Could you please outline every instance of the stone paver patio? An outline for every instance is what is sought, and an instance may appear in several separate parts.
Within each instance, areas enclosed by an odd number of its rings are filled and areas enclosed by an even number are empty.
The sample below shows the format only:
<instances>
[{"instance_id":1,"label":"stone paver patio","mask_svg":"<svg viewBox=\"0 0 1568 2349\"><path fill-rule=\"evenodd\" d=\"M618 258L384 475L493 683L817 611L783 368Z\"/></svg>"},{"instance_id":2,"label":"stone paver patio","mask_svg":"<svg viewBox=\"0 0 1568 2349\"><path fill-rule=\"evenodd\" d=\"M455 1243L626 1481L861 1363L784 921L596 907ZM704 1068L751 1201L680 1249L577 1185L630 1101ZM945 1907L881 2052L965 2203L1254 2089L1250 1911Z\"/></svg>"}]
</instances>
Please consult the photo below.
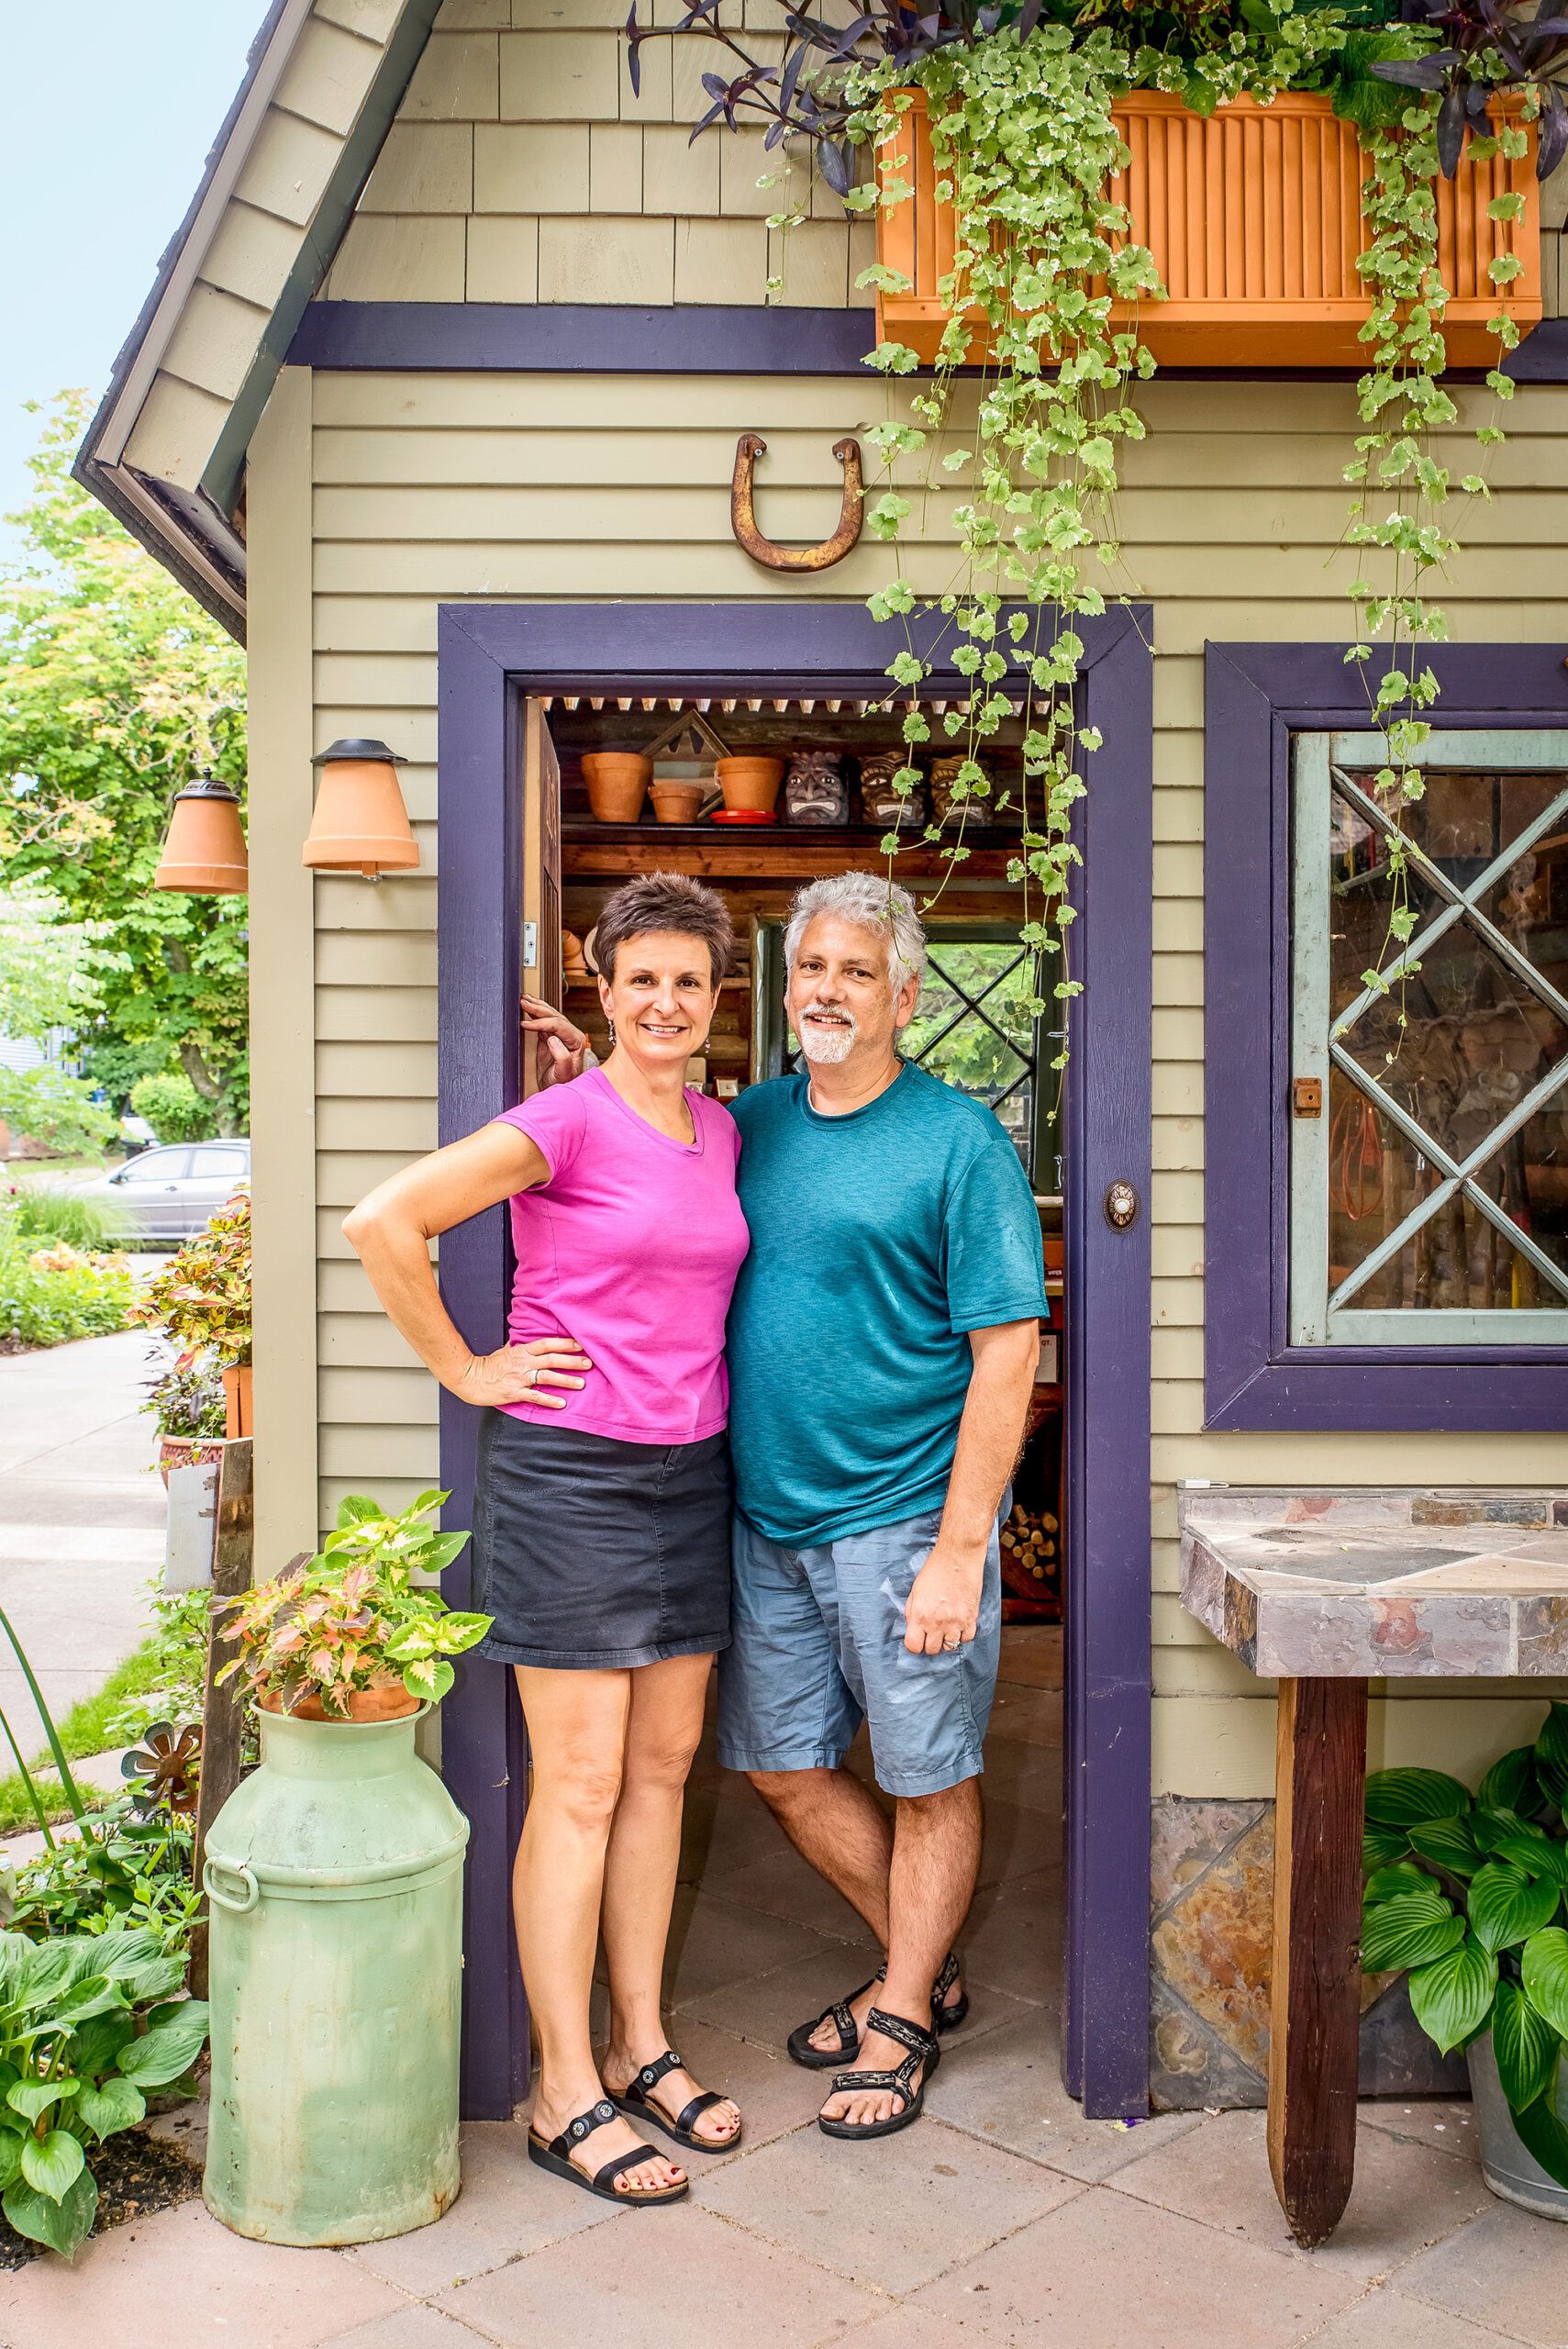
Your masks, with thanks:
<instances>
[{"instance_id":1,"label":"stone paver patio","mask_svg":"<svg viewBox=\"0 0 1568 2349\"><path fill-rule=\"evenodd\" d=\"M1309 2255L1291 2244L1270 2186L1261 2112L1170 2115L1136 2127L1084 2121L1059 2085L1056 2012L1061 1907L1059 1645L1053 1633L1010 1634L986 1776L989 1813L982 1888L964 1943L974 2015L947 2047L921 2125L882 2143L851 2150L812 2127L825 2083L783 2058L786 2030L867 1972L859 1922L796 1860L748 1790L705 1760L694 1782L673 1985L674 2035L696 2072L742 2102L747 2142L731 2155L693 2160L694 2195L673 2211L617 2213L528 2166L520 2122L468 2128L462 2198L436 2227L347 2254L279 2250L230 2236L195 2201L94 2241L71 2270L50 2257L0 2280L3 2349L72 2349L101 2340L245 2349L806 2349L844 2340L862 2349L1276 2349L1311 2341L1326 2349L1562 2349L1568 2341L1568 2232L1497 2203L1482 2186L1467 2104L1364 2106L1355 2194L1335 2241Z\"/></svg>"}]
</instances>

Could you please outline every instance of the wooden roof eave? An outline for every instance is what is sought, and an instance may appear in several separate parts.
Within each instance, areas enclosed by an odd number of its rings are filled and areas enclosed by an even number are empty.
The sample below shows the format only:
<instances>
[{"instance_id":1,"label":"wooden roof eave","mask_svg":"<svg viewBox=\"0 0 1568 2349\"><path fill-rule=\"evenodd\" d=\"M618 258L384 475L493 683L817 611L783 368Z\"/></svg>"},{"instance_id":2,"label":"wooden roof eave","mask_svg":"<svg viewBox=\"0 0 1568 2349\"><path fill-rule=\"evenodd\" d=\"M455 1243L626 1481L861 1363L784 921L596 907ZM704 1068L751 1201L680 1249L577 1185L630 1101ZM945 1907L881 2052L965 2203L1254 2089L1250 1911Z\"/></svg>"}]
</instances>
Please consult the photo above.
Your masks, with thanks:
<instances>
[{"instance_id":1,"label":"wooden roof eave","mask_svg":"<svg viewBox=\"0 0 1568 2349\"><path fill-rule=\"evenodd\" d=\"M298 228L296 258L266 311L258 308L255 344L238 388L225 399L204 386L187 387L212 410L210 444L204 428L195 477L177 482L134 462L133 439L157 386L181 387L182 378L163 364L202 278L202 269L308 28L346 29L317 11L317 0L273 0L248 56L245 76L211 151L193 203L160 264L153 286L112 372L110 384L74 462L73 474L235 637L244 640L246 550L236 518L247 450L301 317L328 271L428 36L440 0L395 0L395 13L379 47L366 39L366 85L309 219Z\"/></svg>"}]
</instances>

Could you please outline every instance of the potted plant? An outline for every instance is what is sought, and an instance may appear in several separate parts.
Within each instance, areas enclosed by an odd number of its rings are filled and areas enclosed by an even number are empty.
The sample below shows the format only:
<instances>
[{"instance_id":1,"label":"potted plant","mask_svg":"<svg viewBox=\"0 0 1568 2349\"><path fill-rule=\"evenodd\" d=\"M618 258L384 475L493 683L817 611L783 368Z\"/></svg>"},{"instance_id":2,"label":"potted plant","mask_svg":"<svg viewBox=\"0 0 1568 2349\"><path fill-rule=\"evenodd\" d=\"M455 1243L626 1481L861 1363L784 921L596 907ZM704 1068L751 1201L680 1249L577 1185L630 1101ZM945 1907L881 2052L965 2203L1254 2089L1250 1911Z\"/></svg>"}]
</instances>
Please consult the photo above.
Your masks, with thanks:
<instances>
[{"instance_id":1,"label":"potted plant","mask_svg":"<svg viewBox=\"0 0 1568 2349\"><path fill-rule=\"evenodd\" d=\"M225 1633L239 1649L220 1677L240 1671L257 1707L261 1764L225 1802L207 1836L203 1883L212 1905L208 1976L214 2033L213 2100L205 2190L209 2208L239 2233L306 2246L347 2243L398 2234L438 2219L458 2191L458 2075L462 1867L468 1824L415 1747L417 1721L453 1683L452 1657L473 1646L490 1626L488 1616L448 1610L434 1582L469 1539L435 1531L428 1519L446 1495L428 1491L395 1514L365 1497L348 1497L321 1551L229 1603Z\"/></svg>"},{"instance_id":2,"label":"potted plant","mask_svg":"<svg viewBox=\"0 0 1568 2349\"><path fill-rule=\"evenodd\" d=\"M225 1433L232 1439L251 1434L251 1311L252 1276L250 1192L241 1188L212 1217L205 1229L190 1237L147 1284L129 1319L161 1329L179 1350L178 1369L186 1370L200 1357L208 1357L220 1373L227 1403Z\"/></svg>"},{"instance_id":3,"label":"potted plant","mask_svg":"<svg viewBox=\"0 0 1568 2349\"><path fill-rule=\"evenodd\" d=\"M228 1407L222 1377L209 1356L198 1353L180 1356L144 1385L148 1399L144 1408L153 1413L158 1438L158 1468L166 1488L171 1469L218 1457L228 1431Z\"/></svg>"},{"instance_id":4,"label":"potted plant","mask_svg":"<svg viewBox=\"0 0 1568 2349\"><path fill-rule=\"evenodd\" d=\"M1367 1780L1362 1964L1368 1973L1406 1971L1416 2021L1444 2054L1459 2046L1467 2051L1486 2183L1499 2196L1562 2221L1568 2214L1568 1932L1563 1923L1568 1884L1568 1704L1552 1702L1535 1744L1507 1753L1486 1773L1476 1794L1445 1773L1408 1766L1373 1774Z\"/></svg>"}]
</instances>

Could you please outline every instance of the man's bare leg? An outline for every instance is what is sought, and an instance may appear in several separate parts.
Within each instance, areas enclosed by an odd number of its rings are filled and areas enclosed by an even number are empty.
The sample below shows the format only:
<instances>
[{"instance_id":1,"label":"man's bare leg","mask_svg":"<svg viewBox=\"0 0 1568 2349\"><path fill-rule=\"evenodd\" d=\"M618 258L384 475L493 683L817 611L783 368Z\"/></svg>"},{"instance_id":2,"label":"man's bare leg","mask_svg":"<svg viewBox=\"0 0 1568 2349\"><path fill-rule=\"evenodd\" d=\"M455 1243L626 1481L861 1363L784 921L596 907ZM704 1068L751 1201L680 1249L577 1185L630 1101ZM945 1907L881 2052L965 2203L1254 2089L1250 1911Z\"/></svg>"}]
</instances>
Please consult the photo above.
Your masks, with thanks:
<instances>
[{"instance_id":1,"label":"man's bare leg","mask_svg":"<svg viewBox=\"0 0 1568 2349\"><path fill-rule=\"evenodd\" d=\"M858 1911L886 1953L889 1934L889 1888L895 1863L895 1827L864 1783L845 1768L751 1774L751 1780L802 1856ZM858 2029L873 2003L885 2003L885 1987L874 1982L851 2004ZM828 2015L811 2032L811 2044L829 2053L838 2045L838 2027ZM929 2015L930 1988L951 1943L944 1942L929 1974L921 2021ZM944 2003L955 2006L962 1995L962 1977L951 1987Z\"/></svg>"},{"instance_id":2,"label":"man's bare leg","mask_svg":"<svg viewBox=\"0 0 1568 2349\"><path fill-rule=\"evenodd\" d=\"M962 1927L973 1897L980 1856L982 1815L978 1779L971 1779L940 1793L898 1800L889 1886L891 1928L885 1982L874 1996L875 2006L929 2029L930 1985ZM833 2093L825 2102L822 2118L864 2126L891 2118L904 2108L896 2090L878 2089ZM846 2070L892 2070L908 2052L897 2043L874 2032L864 2034L858 2055Z\"/></svg>"}]
</instances>

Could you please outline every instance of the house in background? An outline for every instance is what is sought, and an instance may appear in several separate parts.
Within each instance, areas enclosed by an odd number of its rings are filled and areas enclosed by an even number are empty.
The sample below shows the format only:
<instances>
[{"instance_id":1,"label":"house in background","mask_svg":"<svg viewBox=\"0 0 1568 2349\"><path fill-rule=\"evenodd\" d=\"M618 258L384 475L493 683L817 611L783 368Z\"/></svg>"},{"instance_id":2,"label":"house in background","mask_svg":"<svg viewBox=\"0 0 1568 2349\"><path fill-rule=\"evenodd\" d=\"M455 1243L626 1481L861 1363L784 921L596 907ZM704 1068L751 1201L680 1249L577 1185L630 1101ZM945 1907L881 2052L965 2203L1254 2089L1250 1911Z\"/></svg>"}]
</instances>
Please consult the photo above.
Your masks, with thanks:
<instances>
[{"instance_id":1,"label":"house in background","mask_svg":"<svg viewBox=\"0 0 1568 2349\"><path fill-rule=\"evenodd\" d=\"M821 575L759 569L731 535L728 492L739 435L759 433L763 526L781 541L824 538L839 510L834 441L892 412L900 393L869 372L872 234L819 188L786 243L769 228L757 139L687 133L706 105L696 43L650 50L639 98L609 0L275 0L240 92L80 456L79 474L249 647L257 1471L261 1557L284 1560L356 1488L398 1501L439 1479L462 1525L472 1434L388 1327L338 1230L344 1209L393 1166L494 1114L519 1092L518 987L570 985L562 948L627 872L679 863L726 888L751 947L708 1077L742 1084L781 1064L777 925L800 876L874 860L879 829L771 833L763 848L593 825L579 779L585 749L636 745L694 710L736 746L834 749L862 767L898 736L879 701L889 648L863 608L889 561L870 540ZM1332 1501L1367 1521L1424 1495L1427 1516L1548 1524L1562 1471L1568 1320L1564 1096L1547 1085L1496 1180L1525 1247L1485 1216L1433 1218L1330 1304L1422 1201L1432 1152L1465 1152L1568 1051L1568 822L1538 823L1568 792L1568 591L1562 560L1568 334L1558 310L1563 173L1544 195L1546 317L1520 349L1506 451L1444 596L1453 631L1428 801L1435 852L1465 889L1530 832L1487 906L1543 980L1529 1009L1468 916L1462 956L1433 951L1421 1048L1451 1073L1452 1130L1390 1129L1328 1047L1326 1007L1385 913L1387 855L1363 809L1371 747L1359 681L1345 671L1344 456L1356 428L1350 380L1165 373L1138 394L1151 430L1129 461L1123 507L1127 565L1143 598L1090 629L1080 694L1106 737L1087 808L1078 1020L1062 1121L1051 1128L1040 1039L1008 1036L1033 1102L1019 1139L1062 1258L1062 1378L1039 1417L1060 1439L1067 1693L1065 2072L1093 2114L1259 2100L1264 2065L1275 1690L1182 1607L1178 1504L1206 1486L1310 1526ZM473 1820L467 1986L473 2109L506 2111L527 2066L505 1894L525 1774L506 1675L473 1666L445 1709L443 1765ZM1533 1678L1373 1676L1369 1755L1475 1775L1566 1687ZM398 751L421 868L378 883L303 870L317 751L358 736ZM938 955L1005 947L1019 918L1005 840L985 838L938 908ZM473 1343L499 1342L507 1264L499 1213L442 1245L446 1294ZM1398 1993L1367 2018L1372 2077L1422 2085ZM901 558L922 589L946 584L951 540L936 499L928 533ZM1040 1982L1055 1979L1042 1905Z\"/></svg>"}]
</instances>

